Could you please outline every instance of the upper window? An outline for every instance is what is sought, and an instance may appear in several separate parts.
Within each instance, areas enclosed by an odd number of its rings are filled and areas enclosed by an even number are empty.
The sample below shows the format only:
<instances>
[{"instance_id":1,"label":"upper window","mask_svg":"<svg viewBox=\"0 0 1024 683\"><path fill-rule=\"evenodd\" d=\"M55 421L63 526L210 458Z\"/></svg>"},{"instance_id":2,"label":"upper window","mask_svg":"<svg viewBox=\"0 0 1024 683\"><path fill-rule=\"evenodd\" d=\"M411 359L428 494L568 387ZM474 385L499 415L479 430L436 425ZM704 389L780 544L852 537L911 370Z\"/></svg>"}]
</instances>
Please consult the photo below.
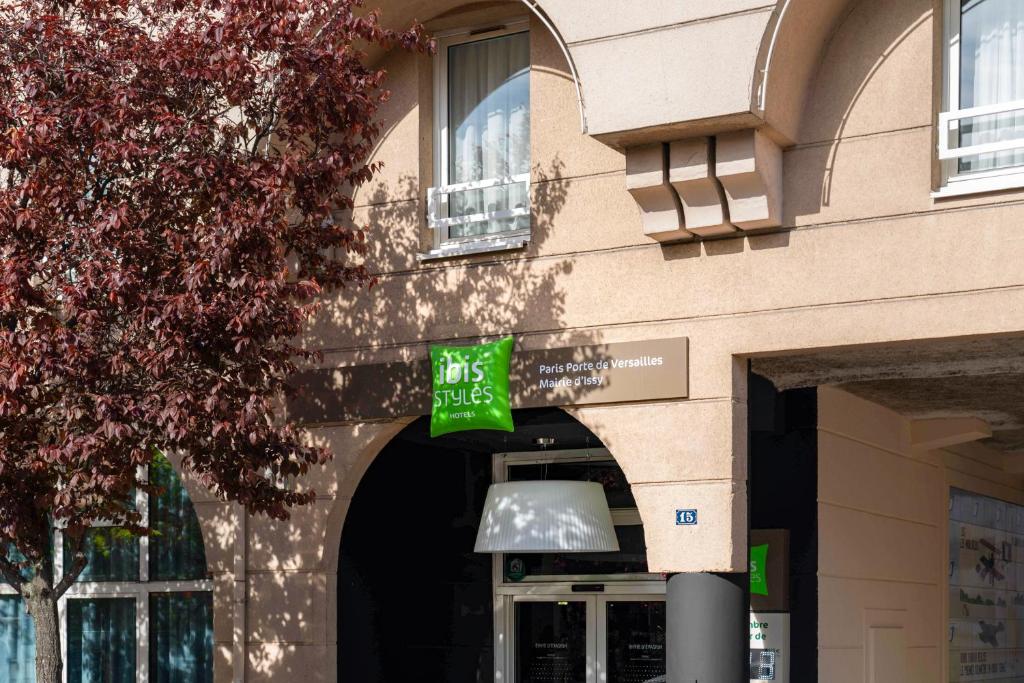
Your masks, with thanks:
<instances>
[{"instance_id":1,"label":"upper window","mask_svg":"<svg viewBox=\"0 0 1024 683\"><path fill-rule=\"evenodd\" d=\"M442 39L439 44L436 75L435 150L437 187L430 189L428 206L430 227L435 231L434 248L443 253L490 249L505 246L520 246L528 240L530 223L529 188L530 160L529 33L516 29L505 28L476 35L464 34Z\"/></svg>"},{"instance_id":2,"label":"upper window","mask_svg":"<svg viewBox=\"0 0 1024 683\"><path fill-rule=\"evenodd\" d=\"M952 194L1002 189L1024 185L1024 3L1019 0L946 0L947 72L945 87L945 112L939 117L939 146L947 192Z\"/></svg>"}]
</instances>

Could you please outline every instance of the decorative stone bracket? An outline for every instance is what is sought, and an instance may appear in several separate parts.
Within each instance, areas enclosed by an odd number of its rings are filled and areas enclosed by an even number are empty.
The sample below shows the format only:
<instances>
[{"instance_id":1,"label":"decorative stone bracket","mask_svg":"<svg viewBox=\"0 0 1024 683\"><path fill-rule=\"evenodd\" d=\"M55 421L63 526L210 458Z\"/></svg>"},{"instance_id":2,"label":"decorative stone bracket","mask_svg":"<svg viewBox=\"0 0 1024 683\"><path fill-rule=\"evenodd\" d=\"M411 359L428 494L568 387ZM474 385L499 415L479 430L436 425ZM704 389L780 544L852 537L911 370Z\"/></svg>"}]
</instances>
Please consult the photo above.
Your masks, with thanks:
<instances>
[{"instance_id":1,"label":"decorative stone bracket","mask_svg":"<svg viewBox=\"0 0 1024 683\"><path fill-rule=\"evenodd\" d=\"M674 242L775 228L781 225L782 203L782 151L775 142L757 130L742 130L718 135L631 147L626 150L626 186L641 209L644 234L660 242Z\"/></svg>"}]
</instances>

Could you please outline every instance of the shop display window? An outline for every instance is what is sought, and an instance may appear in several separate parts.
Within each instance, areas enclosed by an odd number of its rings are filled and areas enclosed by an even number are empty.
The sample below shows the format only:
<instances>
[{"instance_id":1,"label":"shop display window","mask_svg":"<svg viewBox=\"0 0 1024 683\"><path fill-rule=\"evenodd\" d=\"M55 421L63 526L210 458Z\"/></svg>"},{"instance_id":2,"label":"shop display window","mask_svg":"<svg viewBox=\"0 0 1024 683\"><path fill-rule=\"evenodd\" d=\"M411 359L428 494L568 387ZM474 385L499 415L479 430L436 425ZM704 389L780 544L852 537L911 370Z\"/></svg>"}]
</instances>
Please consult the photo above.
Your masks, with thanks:
<instances>
[{"instance_id":1,"label":"shop display window","mask_svg":"<svg viewBox=\"0 0 1024 683\"><path fill-rule=\"evenodd\" d=\"M991 681L1024 680L1024 506L953 488L950 493L949 550L949 679L951 683L986 680Z\"/></svg>"}]
</instances>

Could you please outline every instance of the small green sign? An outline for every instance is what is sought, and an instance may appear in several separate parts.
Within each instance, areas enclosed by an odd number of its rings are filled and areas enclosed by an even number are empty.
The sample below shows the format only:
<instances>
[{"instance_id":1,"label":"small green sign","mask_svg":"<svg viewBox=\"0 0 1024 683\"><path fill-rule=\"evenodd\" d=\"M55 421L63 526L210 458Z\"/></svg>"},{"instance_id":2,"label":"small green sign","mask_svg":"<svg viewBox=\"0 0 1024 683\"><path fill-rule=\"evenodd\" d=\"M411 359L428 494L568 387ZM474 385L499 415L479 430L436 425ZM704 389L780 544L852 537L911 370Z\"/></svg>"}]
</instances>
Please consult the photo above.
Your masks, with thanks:
<instances>
[{"instance_id":1,"label":"small green sign","mask_svg":"<svg viewBox=\"0 0 1024 683\"><path fill-rule=\"evenodd\" d=\"M767 557L769 545L764 543L763 545L751 546L750 551L749 571L750 579L750 594L768 596L768 588L766 570Z\"/></svg>"},{"instance_id":2,"label":"small green sign","mask_svg":"<svg viewBox=\"0 0 1024 683\"><path fill-rule=\"evenodd\" d=\"M436 437L447 433L478 429L513 431L509 392L509 368L514 339L510 336L497 341L473 346L432 346L430 350L433 380L433 403L431 419L431 436Z\"/></svg>"}]
</instances>

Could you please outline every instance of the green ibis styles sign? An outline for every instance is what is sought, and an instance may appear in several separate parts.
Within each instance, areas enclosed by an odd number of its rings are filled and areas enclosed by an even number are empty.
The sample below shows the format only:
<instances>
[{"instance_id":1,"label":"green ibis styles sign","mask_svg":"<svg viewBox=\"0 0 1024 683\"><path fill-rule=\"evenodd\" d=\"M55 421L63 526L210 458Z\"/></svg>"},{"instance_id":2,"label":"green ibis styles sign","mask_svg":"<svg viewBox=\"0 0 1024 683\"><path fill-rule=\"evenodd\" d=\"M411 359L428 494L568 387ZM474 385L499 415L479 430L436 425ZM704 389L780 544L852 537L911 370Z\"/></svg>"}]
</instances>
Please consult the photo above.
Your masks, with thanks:
<instances>
[{"instance_id":1,"label":"green ibis styles sign","mask_svg":"<svg viewBox=\"0 0 1024 683\"><path fill-rule=\"evenodd\" d=\"M431 419L431 436L436 437L447 433L478 429L513 431L509 389L509 370L514 338L510 336L497 341L473 346L432 346L430 352L433 381L433 393Z\"/></svg>"},{"instance_id":2,"label":"green ibis styles sign","mask_svg":"<svg viewBox=\"0 0 1024 683\"><path fill-rule=\"evenodd\" d=\"M750 594L768 596L767 573L767 560L769 544L763 544L750 547L750 564L749 568L750 586Z\"/></svg>"}]
</instances>

